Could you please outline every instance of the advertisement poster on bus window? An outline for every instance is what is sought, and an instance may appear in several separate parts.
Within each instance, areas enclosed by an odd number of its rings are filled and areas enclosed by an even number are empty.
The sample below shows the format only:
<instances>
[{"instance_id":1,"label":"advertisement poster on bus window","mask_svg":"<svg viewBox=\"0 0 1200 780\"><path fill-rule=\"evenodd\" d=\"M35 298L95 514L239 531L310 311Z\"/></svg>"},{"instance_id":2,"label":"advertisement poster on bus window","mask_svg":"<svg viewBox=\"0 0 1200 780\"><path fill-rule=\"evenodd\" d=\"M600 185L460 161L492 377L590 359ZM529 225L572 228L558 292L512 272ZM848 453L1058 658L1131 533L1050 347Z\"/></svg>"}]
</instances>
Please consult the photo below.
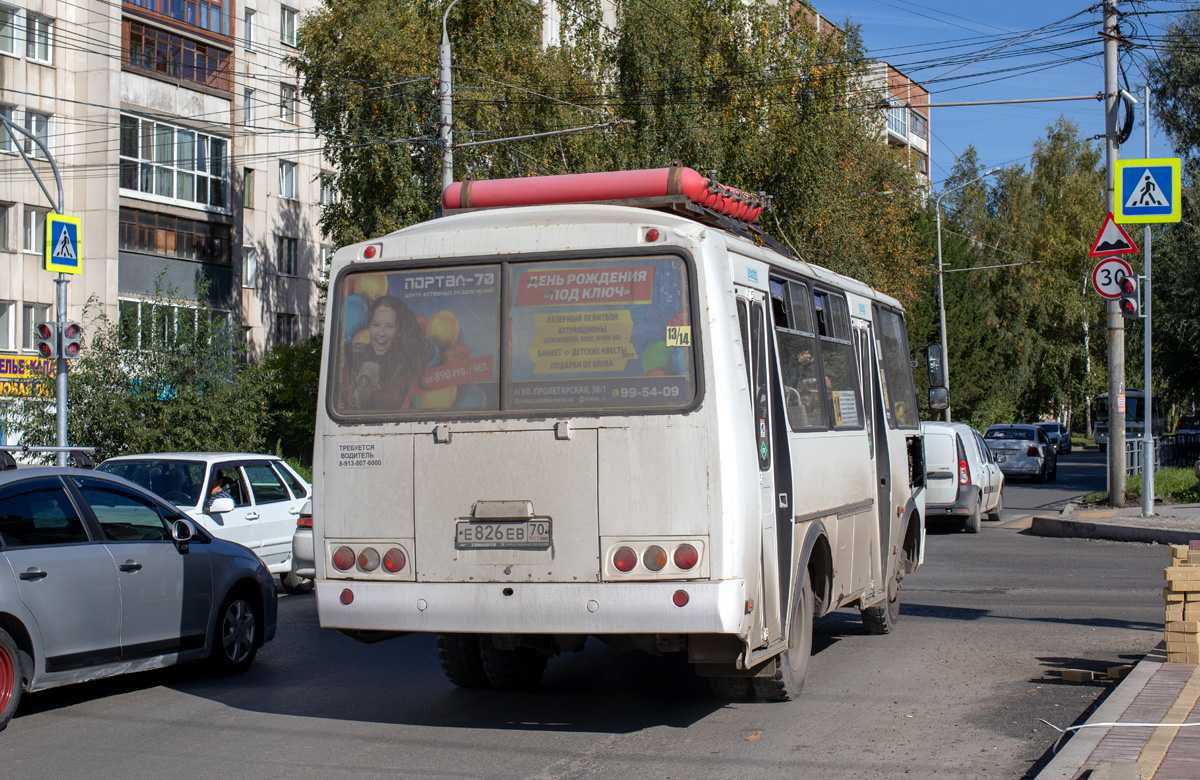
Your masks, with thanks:
<instances>
[{"instance_id":1,"label":"advertisement poster on bus window","mask_svg":"<svg viewBox=\"0 0 1200 780\"><path fill-rule=\"evenodd\" d=\"M341 320L335 326L338 338L334 406L341 414L370 416L380 413L415 413L442 409L493 410L498 408L500 269L498 265L348 274L339 287Z\"/></svg>"},{"instance_id":2,"label":"advertisement poster on bus window","mask_svg":"<svg viewBox=\"0 0 1200 780\"><path fill-rule=\"evenodd\" d=\"M513 409L563 408L581 409L643 408L687 405L694 396L694 336L689 311L688 281L685 263L677 256L632 259L513 264L508 294L511 341L511 370L506 407Z\"/></svg>"}]
</instances>

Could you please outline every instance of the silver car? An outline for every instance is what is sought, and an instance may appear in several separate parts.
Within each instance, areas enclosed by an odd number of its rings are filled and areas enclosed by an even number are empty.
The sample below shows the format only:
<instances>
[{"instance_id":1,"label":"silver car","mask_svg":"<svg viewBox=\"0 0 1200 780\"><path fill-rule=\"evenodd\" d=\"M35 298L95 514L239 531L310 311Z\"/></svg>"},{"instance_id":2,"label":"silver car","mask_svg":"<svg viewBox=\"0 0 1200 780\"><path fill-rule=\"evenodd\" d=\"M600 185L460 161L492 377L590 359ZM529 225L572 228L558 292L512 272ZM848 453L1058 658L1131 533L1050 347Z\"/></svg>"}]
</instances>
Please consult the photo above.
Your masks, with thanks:
<instances>
[{"instance_id":1,"label":"silver car","mask_svg":"<svg viewBox=\"0 0 1200 780\"><path fill-rule=\"evenodd\" d=\"M997 456L1004 455L1004 460L999 465L1006 476L1029 476L1039 481L1054 480L1057 475L1057 453L1046 431L1035 425L1003 424L990 426L984 436L987 445Z\"/></svg>"},{"instance_id":2,"label":"silver car","mask_svg":"<svg viewBox=\"0 0 1200 780\"><path fill-rule=\"evenodd\" d=\"M248 548L209 535L180 510L125 479L89 470L53 467L10 468L0 471L0 666L0 730L8 724L25 692L195 660L207 660L213 671L223 674L243 673L252 664L259 648L275 635L277 611L274 580L266 565Z\"/></svg>"}]
</instances>

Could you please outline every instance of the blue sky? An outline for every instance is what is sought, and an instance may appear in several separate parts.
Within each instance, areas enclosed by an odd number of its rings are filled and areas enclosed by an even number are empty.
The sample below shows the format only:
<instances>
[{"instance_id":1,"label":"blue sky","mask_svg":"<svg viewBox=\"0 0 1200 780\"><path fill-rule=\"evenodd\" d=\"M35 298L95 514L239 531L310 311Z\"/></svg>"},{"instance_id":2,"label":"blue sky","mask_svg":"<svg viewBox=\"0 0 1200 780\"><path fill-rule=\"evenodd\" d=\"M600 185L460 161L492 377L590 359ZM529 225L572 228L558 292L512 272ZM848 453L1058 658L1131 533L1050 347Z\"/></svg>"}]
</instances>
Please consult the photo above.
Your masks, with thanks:
<instances>
[{"instance_id":1,"label":"blue sky","mask_svg":"<svg viewBox=\"0 0 1200 780\"><path fill-rule=\"evenodd\" d=\"M999 3L965 0L813 0L820 14L839 24L848 18L859 26L872 58L885 60L930 89L934 103L1096 94L1103 90L1102 17L1098 0L1005 0ZM984 167L1017 163L1027 167L1034 144L1061 115L1075 122L1087 137L1104 133L1103 103L1086 101L932 109L931 173L935 188L947 177L956 156L973 144ZM1121 0L1117 6L1128 15L1121 31L1136 43L1156 42L1172 18L1187 4L1178 0ZM1140 100L1146 60L1156 56L1151 48L1122 57L1130 89ZM1144 157L1143 108L1138 105L1134 132L1121 151L1124 158ZM1151 132L1151 157L1175 156L1163 134Z\"/></svg>"}]
</instances>

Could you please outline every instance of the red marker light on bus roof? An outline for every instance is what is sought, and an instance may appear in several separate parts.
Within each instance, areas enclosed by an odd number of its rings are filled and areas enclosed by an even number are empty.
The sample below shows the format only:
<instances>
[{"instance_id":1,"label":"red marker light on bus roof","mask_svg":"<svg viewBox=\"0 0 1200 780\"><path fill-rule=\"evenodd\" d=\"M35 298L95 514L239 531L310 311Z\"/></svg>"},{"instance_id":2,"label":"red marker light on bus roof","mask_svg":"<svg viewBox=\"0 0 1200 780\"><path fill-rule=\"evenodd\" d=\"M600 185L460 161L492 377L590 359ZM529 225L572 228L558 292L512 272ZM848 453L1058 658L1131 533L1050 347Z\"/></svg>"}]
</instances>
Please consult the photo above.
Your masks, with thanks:
<instances>
[{"instance_id":1,"label":"red marker light on bus roof","mask_svg":"<svg viewBox=\"0 0 1200 780\"><path fill-rule=\"evenodd\" d=\"M373 259L376 255L378 251L377 247L374 245L370 245L363 250L363 255L365 259Z\"/></svg>"},{"instance_id":2,"label":"red marker light on bus roof","mask_svg":"<svg viewBox=\"0 0 1200 780\"><path fill-rule=\"evenodd\" d=\"M645 240L650 243L657 242L660 237L660 232L654 228L650 228L645 235Z\"/></svg>"}]
</instances>

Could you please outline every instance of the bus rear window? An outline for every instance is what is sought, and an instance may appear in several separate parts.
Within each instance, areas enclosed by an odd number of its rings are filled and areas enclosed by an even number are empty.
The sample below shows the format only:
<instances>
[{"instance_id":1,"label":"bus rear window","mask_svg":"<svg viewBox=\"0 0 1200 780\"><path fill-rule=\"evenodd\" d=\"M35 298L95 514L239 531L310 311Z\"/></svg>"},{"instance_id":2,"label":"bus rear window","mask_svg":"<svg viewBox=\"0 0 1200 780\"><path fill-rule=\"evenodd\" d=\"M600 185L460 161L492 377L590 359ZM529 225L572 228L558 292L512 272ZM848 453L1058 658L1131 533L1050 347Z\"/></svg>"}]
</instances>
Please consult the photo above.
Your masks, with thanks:
<instances>
[{"instance_id":1,"label":"bus rear window","mask_svg":"<svg viewBox=\"0 0 1200 780\"><path fill-rule=\"evenodd\" d=\"M508 293L511 349L507 369L505 408L516 410L554 409L563 410L595 410L686 406L695 398L694 340L690 321L687 267L679 256L628 259L518 264L511 265Z\"/></svg>"},{"instance_id":2,"label":"bus rear window","mask_svg":"<svg viewBox=\"0 0 1200 780\"><path fill-rule=\"evenodd\" d=\"M350 273L343 277L335 294L337 319L333 329L330 403L333 410L344 416L408 415L437 410L487 411L499 409L498 372L500 288L500 265Z\"/></svg>"},{"instance_id":3,"label":"bus rear window","mask_svg":"<svg viewBox=\"0 0 1200 780\"><path fill-rule=\"evenodd\" d=\"M690 404L697 394L687 268L682 257L667 257L522 263L346 273L333 293L335 316L328 396L331 413L348 418L404 417L440 413L563 411L676 408Z\"/></svg>"}]
</instances>

